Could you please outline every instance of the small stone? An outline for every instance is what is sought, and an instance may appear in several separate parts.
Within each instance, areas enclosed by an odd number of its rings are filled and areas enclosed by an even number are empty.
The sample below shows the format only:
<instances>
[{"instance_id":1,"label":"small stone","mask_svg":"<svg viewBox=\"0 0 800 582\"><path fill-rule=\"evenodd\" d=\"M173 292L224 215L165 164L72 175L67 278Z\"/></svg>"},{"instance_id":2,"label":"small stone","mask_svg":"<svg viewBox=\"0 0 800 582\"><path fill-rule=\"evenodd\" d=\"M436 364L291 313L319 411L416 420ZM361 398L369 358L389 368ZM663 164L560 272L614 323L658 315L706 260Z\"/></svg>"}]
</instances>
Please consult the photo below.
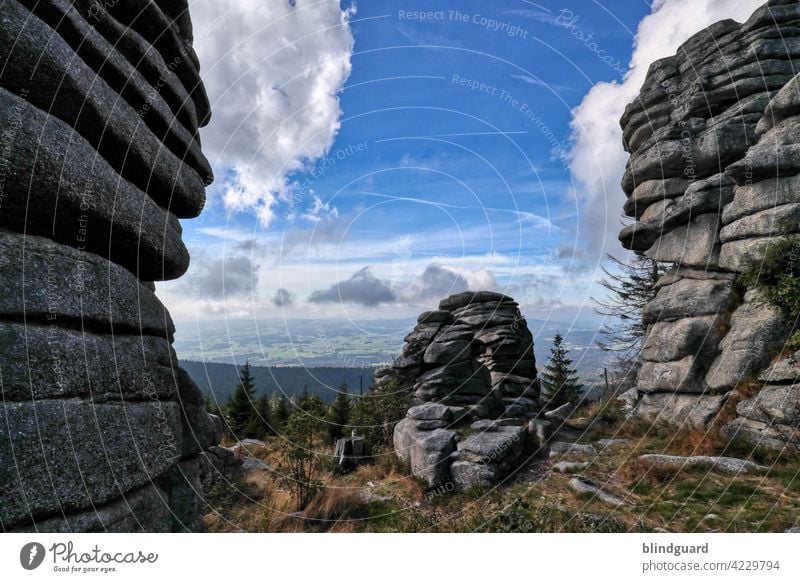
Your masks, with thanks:
<instances>
[{"instance_id":1,"label":"small stone","mask_svg":"<svg viewBox=\"0 0 800 582\"><path fill-rule=\"evenodd\" d=\"M602 489L597 485L590 481L582 478L574 477L569 482L570 488L579 493L586 494L592 494L605 503L619 507L627 505L629 504L621 498Z\"/></svg>"},{"instance_id":2,"label":"small stone","mask_svg":"<svg viewBox=\"0 0 800 582\"><path fill-rule=\"evenodd\" d=\"M242 459L242 469L245 471L270 471L271 469L270 465L263 461L259 459L252 457L246 457Z\"/></svg>"},{"instance_id":3,"label":"small stone","mask_svg":"<svg viewBox=\"0 0 800 582\"><path fill-rule=\"evenodd\" d=\"M574 406L570 403L565 403L557 408L545 413L544 415L546 419L564 422L569 418L574 411Z\"/></svg>"},{"instance_id":4,"label":"small stone","mask_svg":"<svg viewBox=\"0 0 800 582\"><path fill-rule=\"evenodd\" d=\"M590 463L588 462L577 462L561 461L553 465L552 470L561 473L570 473L574 472L581 471L589 467Z\"/></svg>"},{"instance_id":5,"label":"small stone","mask_svg":"<svg viewBox=\"0 0 800 582\"><path fill-rule=\"evenodd\" d=\"M562 455L585 455L593 457L599 454L594 446L587 444L570 443L559 441L555 441L550 444L550 458Z\"/></svg>"},{"instance_id":6,"label":"small stone","mask_svg":"<svg viewBox=\"0 0 800 582\"><path fill-rule=\"evenodd\" d=\"M643 460L660 467L677 469L699 467L705 468L710 471L716 471L734 474L756 473L768 471L768 467L746 460L731 457L713 456L678 456L658 454L646 454L639 457Z\"/></svg>"},{"instance_id":7,"label":"small stone","mask_svg":"<svg viewBox=\"0 0 800 582\"><path fill-rule=\"evenodd\" d=\"M536 443L541 447L545 445L551 438L553 431L553 427L550 421L543 420L536 418L538 419L530 419L528 426L528 432L530 436L536 439Z\"/></svg>"},{"instance_id":8,"label":"small stone","mask_svg":"<svg viewBox=\"0 0 800 582\"><path fill-rule=\"evenodd\" d=\"M596 444L604 449L607 448L619 446L629 443L631 439L625 438L610 438L606 439L602 439L598 440Z\"/></svg>"}]
</instances>

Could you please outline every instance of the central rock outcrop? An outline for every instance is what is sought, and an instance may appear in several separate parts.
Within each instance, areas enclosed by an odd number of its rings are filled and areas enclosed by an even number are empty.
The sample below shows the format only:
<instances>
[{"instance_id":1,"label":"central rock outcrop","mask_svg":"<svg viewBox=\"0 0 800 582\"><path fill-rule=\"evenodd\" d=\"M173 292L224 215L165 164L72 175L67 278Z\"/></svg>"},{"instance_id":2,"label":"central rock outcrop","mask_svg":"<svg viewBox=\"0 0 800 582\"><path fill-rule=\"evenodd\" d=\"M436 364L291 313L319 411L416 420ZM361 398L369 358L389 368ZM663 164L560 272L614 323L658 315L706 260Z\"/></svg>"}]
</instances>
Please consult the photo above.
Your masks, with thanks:
<instances>
[{"instance_id":1,"label":"central rock outcrop","mask_svg":"<svg viewBox=\"0 0 800 582\"><path fill-rule=\"evenodd\" d=\"M521 461L526 442L529 421L539 413L539 388L531 334L517 304L512 298L498 293L480 291L460 293L441 300L438 310L420 314L416 328L405 338L406 343L402 354L392 366L376 373L376 383L411 393L411 406L407 415L395 428L394 444L397 455L411 466L413 474L424 479L430 487L448 486L461 491L473 484L489 485L508 475Z\"/></svg>"}]
</instances>

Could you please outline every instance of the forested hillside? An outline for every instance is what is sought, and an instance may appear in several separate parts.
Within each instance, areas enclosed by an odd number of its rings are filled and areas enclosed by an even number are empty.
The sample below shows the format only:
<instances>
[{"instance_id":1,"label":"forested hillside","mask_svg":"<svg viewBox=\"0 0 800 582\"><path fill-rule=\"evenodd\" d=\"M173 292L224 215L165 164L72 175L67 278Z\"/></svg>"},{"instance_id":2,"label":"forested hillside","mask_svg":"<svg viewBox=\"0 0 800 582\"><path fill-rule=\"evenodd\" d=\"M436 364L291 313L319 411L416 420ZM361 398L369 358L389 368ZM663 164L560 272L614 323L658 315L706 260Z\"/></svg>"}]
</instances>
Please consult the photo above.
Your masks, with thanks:
<instances>
[{"instance_id":1,"label":"forested hillside","mask_svg":"<svg viewBox=\"0 0 800 582\"><path fill-rule=\"evenodd\" d=\"M327 403L333 402L339 386L347 383L350 393L358 395L361 385L365 392L371 384L374 369L370 367L263 367L251 366L251 373L254 378L258 394L265 393L271 395L276 391L281 392L288 397L301 393L306 386L310 393L317 394ZM230 364L208 363L193 361L181 361L180 365L186 370L204 394L216 397L217 402L226 403L239 379L236 366Z\"/></svg>"}]
</instances>

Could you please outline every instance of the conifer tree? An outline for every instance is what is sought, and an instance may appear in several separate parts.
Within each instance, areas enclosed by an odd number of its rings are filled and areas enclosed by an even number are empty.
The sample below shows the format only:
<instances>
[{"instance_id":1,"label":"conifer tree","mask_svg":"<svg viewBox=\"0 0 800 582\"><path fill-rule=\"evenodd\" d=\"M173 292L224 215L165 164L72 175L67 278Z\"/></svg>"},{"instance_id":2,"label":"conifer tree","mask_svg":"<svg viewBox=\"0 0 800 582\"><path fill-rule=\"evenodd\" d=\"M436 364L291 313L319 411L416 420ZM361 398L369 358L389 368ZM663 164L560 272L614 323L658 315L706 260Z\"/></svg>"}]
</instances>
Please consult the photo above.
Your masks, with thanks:
<instances>
[{"instance_id":1,"label":"conifer tree","mask_svg":"<svg viewBox=\"0 0 800 582\"><path fill-rule=\"evenodd\" d=\"M548 402L547 408L554 409L568 402L575 404L581 396L582 387L578 380L576 369L572 368L573 361L568 356L568 351L563 344L563 338L559 332L554 337L550 358L541 375L541 385L543 396Z\"/></svg>"},{"instance_id":2,"label":"conifer tree","mask_svg":"<svg viewBox=\"0 0 800 582\"><path fill-rule=\"evenodd\" d=\"M286 398L282 394L274 393L271 409L272 427L276 432L280 432L283 427L285 426L289 416L289 410Z\"/></svg>"},{"instance_id":3,"label":"conifer tree","mask_svg":"<svg viewBox=\"0 0 800 582\"><path fill-rule=\"evenodd\" d=\"M329 439L334 442L345 435L345 427L350 423L351 407L351 402L348 393L348 388L347 384L342 384L339 388L339 392L329 409L328 414L328 431Z\"/></svg>"},{"instance_id":4,"label":"conifer tree","mask_svg":"<svg viewBox=\"0 0 800 582\"><path fill-rule=\"evenodd\" d=\"M216 398L209 395L204 395L203 399L205 410L209 413L223 418L224 414L216 400Z\"/></svg>"},{"instance_id":5,"label":"conifer tree","mask_svg":"<svg viewBox=\"0 0 800 582\"><path fill-rule=\"evenodd\" d=\"M244 431L245 436L252 438L262 439L274 433L271 422L272 413L269 399L266 394L262 394L254 403L254 408L246 425Z\"/></svg>"},{"instance_id":6,"label":"conifer tree","mask_svg":"<svg viewBox=\"0 0 800 582\"><path fill-rule=\"evenodd\" d=\"M604 277L599 284L606 290L606 297L593 299L596 305L595 312L608 318L600 331L602 339L597 342L599 349L612 354L611 366L615 391L623 391L632 387L641 363L640 355L646 328L642 321L642 312L645 306L656 297L656 283L673 265L658 263L644 256L635 255L626 263L608 254L611 269L603 267Z\"/></svg>"},{"instance_id":7,"label":"conifer tree","mask_svg":"<svg viewBox=\"0 0 800 582\"><path fill-rule=\"evenodd\" d=\"M246 362L242 368L240 374L240 380L235 389L228 403L226 414L228 425L232 433L235 438L243 438L246 426L254 409L255 386L251 375L249 362Z\"/></svg>"}]
</instances>

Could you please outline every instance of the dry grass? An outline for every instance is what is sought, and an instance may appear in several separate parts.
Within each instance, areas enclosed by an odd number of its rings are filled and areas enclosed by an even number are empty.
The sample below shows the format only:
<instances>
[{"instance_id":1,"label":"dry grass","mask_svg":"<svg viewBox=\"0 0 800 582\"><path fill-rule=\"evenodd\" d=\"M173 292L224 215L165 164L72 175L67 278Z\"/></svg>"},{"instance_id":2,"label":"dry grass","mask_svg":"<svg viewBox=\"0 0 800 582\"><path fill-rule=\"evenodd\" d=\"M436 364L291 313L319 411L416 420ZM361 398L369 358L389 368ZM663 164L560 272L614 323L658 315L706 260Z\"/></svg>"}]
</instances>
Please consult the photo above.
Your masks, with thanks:
<instances>
[{"instance_id":1,"label":"dry grass","mask_svg":"<svg viewBox=\"0 0 800 582\"><path fill-rule=\"evenodd\" d=\"M793 524L800 511L800 460L783 453L765 453L723 439L718 430L676 429L635 420L615 424L599 422L592 426L590 439L627 436L630 442L607 449L580 474L630 502L623 508L612 507L595 498L579 495L567 486L572 475L552 474L538 481L519 481L496 488L461 494L447 493L432 497L391 454L378 455L374 464L363 466L347 474L327 474L324 486L302 513L295 513L293 500L270 472L251 472L243 479L223 487L208 497L212 507L205 518L210 531L329 532L406 532L539 531L543 532L622 531L780 531ZM682 454L727 454L764 463L771 457L771 473L735 476L709 473L698 469L659 469L639 458L645 453ZM262 447L248 447L248 453L273 465L278 443L270 440ZM586 416L603 417L602 407L585 410ZM543 460L545 467L553 461Z\"/></svg>"},{"instance_id":2,"label":"dry grass","mask_svg":"<svg viewBox=\"0 0 800 582\"><path fill-rule=\"evenodd\" d=\"M302 519L307 520L310 527L318 527L330 531L353 531L358 524L352 522L366 520L369 516L369 505L364 496L360 491L348 488L334 487L326 487L315 496L303 511Z\"/></svg>"},{"instance_id":3,"label":"dry grass","mask_svg":"<svg viewBox=\"0 0 800 582\"><path fill-rule=\"evenodd\" d=\"M325 476L323 487L300 513L296 511L296 504L289 491L281 487L276 474L270 471L254 471L239 479L218 482L206 498L210 506L206 514L206 525L210 531L285 532L316 531L347 532L363 530L365 521L370 517L371 505L375 499L396 501L400 505L411 504L422 500L424 491L414 479L408 476L400 463L391 455L380 455L377 463L362 466L350 473L342 475L330 473ZM238 456L250 455L275 467L279 456L279 440L274 438L266 441L264 446L249 445L238 450Z\"/></svg>"}]
</instances>

